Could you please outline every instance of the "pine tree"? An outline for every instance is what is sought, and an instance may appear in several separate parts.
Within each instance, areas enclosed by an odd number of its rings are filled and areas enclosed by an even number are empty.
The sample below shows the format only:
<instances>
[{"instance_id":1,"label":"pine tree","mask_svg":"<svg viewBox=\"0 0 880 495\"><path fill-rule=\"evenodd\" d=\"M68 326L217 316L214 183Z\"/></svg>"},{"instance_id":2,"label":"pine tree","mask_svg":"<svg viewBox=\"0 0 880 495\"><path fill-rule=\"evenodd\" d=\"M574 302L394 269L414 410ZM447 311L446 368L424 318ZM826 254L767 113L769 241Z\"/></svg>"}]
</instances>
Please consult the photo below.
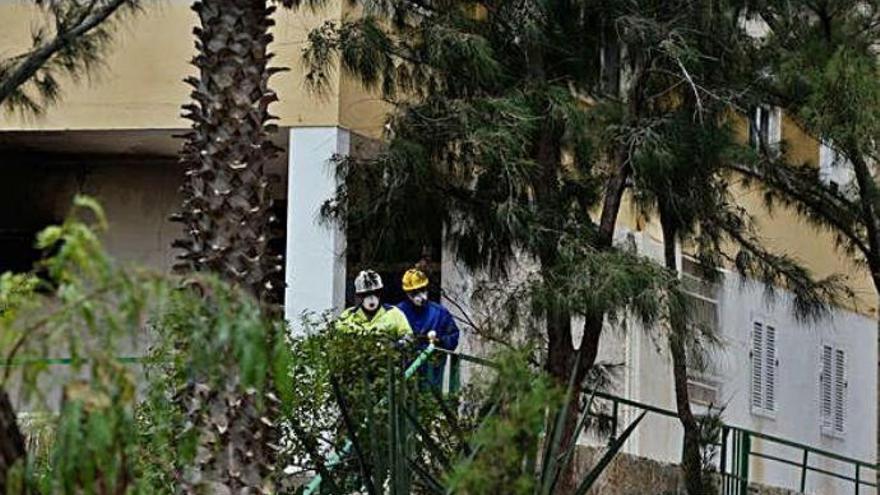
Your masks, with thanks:
<instances>
[{"instance_id":1,"label":"pine tree","mask_svg":"<svg viewBox=\"0 0 880 495\"><path fill-rule=\"evenodd\" d=\"M558 1L556 2L373 1L364 18L325 26L313 33L305 57L311 68L308 80L320 87L337 56L344 69L394 103L387 151L375 159L342 161L339 173L346 181L326 211L369 237L371 225L384 225L382 232L406 232L410 236L428 223L421 220L439 215L457 256L468 265L503 277L519 252L537 259L541 268L531 301L546 322L546 367L562 384L568 379L579 352L583 353L574 378L579 384L594 363L604 320L627 309L651 320L656 301L639 300L634 294L664 285L637 266L646 262L616 252L612 240L625 188L634 179L637 193L659 213L665 236L665 265L676 272L675 243L687 240L696 245L696 254L708 273L721 264L735 265L743 274L763 282L769 291L782 286L795 293L795 313L806 318L822 316L829 302L843 291L836 277L814 283L809 273L788 257L764 250L747 214L731 200L726 166L754 159L733 138L729 122L754 83L753 42L742 21L748 11L745 2ZM695 339L685 305L675 289L665 288L679 413L686 432L685 465L690 493L705 493L708 483L701 471L698 427L687 398L687 344ZM572 341L571 316L584 317L583 339L578 347ZM735 252L723 249L726 243L739 247Z\"/></svg>"},{"instance_id":2,"label":"pine tree","mask_svg":"<svg viewBox=\"0 0 880 495\"><path fill-rule=\"evenodd\" d=\"M58 101L61 91L59 76L64 75L75 81L92 71L101 61L103 55L110 46L114 30L125 15L137 11L141 2L137 0L101 0L87 3L66 0L46 2L35 0L34 5L45 13L45 22L35 26L32 35L32 46L25 52L0 60L0 107L9 112L19 112L26 115L40 114L50 105ZM0 493L6 493L6 475L9 469L26 457L25 443L17 423L15 411L5 389L0 385Z\"/></svg>"},{"instance_id":3,"label":"pine tree","mask_svg":"<svg viewBox=\"0 0 880 495\"><path fill-rule=\"evenodd\" d=\"M100 0L92 2L81 2L72 0L50 1L34 0L35 6L46 14L45 21L33 27L31 48L24 52L0 61L0 106L9 111L17 111L27 114L38 114L44 111L47 105L57 102L61 90L59 76L66 76L76 81L93 70L101 63L102 57L111 44L113 32L124 18L140 8L140 0Z\"/></svg>"},{"instance_id":4,"label":"pine tree","mask_svg":"<svg viewBox=\"0 0 880 495\"><path fill-rule=\"evenodd\" d=\"M732 92L713 93L701 65L726 65L734 56L726 50L746 34L736 24L743 7L738 2L494 1L388 1L370 3L364 17L322 27L311 35L306 59L312 69L308 80L320 86L338 56L343 68L394 102L387 150L374 160L341 162L341 173L346 181L327 213L357 226L384 225L383 232L410 232L425 224L421 219L440 216L456 255L471 267L504 277L518 253L524 253L540 263L540 305L546 328L546 366L559 383L566 383L573 369L578 384L595 362L604 319L640 302L633 296L652 282L636 277L638 260L616 255L612 240L625 189L632 176L635 157L655 135L676 103L669 95L681 87L697 93L697 102L732 99ZM571 324L573 314L584 316L583 340L575 346ZM632 277L602 277L615 269ZM567 426L566 441L571 441L572 424ZM601 258L607 271L594 269ZM618 286L599 285L612 279ZM577 269L593 276L577 276ZM571 294L591 296L575 300Z\"/></svg>"},{"instance_id":5,"label":"pine tree","mask_svg":"<svg viewBox=\"0 0 880 495\"><path fill-rule=\"evenodd\" d=\"M636 199L645 214L657 213L662 231L665 267L674 275L679 273L677 246L692 251L705 283L711 285L717 281L720 268L735 267L742 277L762 281L769 296L778 288L788 289L793 295L791 311L801 320L815 320L827 316L828 306L849 294L836 275L816 281L808 270L786 255L771 252L763 247L751 217L735 203L730 190L731 178L729 166L738 166L756 158L747 144L739 142L732 128L730 107L714 103L696 110L693 99L683 94L680 101L652 140L645 145L634 162ZM676 407L684 432L683 467L687 489L690 494L714 493L714 484L704 471L702 449L705 439L698 419L692 411L688 391L689 370L703 371L706 350L717 342L717 337L704 323L693 319L699 310L683 292L691 291L702 292L703 287L694 287L695 282L682 280L681 290L671 292L667 302L668 343L673 364Z\"/></svg>"}]
</instances>

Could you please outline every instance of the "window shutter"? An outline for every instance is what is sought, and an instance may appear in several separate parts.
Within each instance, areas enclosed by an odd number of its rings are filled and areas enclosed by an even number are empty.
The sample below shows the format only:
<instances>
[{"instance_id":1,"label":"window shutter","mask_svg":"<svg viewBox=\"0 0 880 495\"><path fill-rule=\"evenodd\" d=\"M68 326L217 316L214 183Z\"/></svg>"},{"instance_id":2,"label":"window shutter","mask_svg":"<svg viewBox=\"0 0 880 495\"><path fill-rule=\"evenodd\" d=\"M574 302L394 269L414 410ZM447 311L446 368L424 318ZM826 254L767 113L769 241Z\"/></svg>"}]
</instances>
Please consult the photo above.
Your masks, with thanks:
<instances>
[{"instance_id":1,"label":"window shutter","mask_svg":"<svg viewBox=\"0 0 880 495\"><path fill-rule=\"evenodd\" d=\"M833 397L832 388L833 390L833 373L832 369L833 351L832 347L828 345L823 345L821 353L820 372L820 405L821 427L825 429L830 429L832 425Z\"/></svg>"},{"instance_id":2,"label":"window shutter","mask_svg":"<svg viewBox=\"0 0 880 495\"><path fill-rule=\"evenodd\" d=\"M764 328L764 351L765 349L763 370L764 372L764 402L763 407L766 412L775 412L776 371L777 365L776 345L777 343L775 327L767 325Z\"/></svg>"},{"instance_id":3,"label":"window shutter","mask_svg":"<svg viewBox=\"0 0 880 495\"><path fill-rule=\"evenodd\" d=\"M846 359L845 352L840 349L836 349L834 363L834 407L833 424L834 432L840 434L845 433L845 420L846 406L845 402L846 394Z\"/></svg>"},{"instance_id":4,"label":"window shutter","mask_svg":"<svg viewBox=\"0 0 880 495\"><path fill-rule=\"evenodd\" d=\"M751 382L751 405L753 410L760 410L763 406L763 363L764 359L763 330L763 325L759 322L755 322L753 326L751 356L752 371Z\"/></svg>"}]
</instances>

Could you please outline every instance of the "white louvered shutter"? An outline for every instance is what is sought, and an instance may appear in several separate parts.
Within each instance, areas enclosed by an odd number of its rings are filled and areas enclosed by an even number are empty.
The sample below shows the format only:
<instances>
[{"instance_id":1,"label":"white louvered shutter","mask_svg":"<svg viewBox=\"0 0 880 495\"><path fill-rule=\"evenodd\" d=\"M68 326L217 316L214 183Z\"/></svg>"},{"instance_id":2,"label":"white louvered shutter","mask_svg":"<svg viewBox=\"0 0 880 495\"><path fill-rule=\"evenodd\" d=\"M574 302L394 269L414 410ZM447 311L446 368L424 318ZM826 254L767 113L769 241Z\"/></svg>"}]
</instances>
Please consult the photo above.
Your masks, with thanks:
<instances>
[{"instance_id":1,"label":"white louvered shutter","mask_svg":"<svg viewBox=\"0 0 880 495\"><path fill-rule=\"evenodd\" d=\"M764 362L763 366L764 378L764 401L763 408L765 412L775 412L776 408L777 359L777 342L776 327L765 324L764 331Z\"/></svg>"},{"instance_id":2,"label":"white louvered shutter","mask_svg":"<svg viewBox=\"0 0 880 495\"><path fill-rule=\"evenodd\" d=\"M833 402L834 402L833 387L833 357L834 353L832 347L828 345L823 345L821 350L820 361L820 411L821 427L826 430L830 430L832 426Z\"/></svg>"},{"instance_id":3,"label":"white louvered shutter","mask_svg":"<svg viewBox=\"0 0 880 495\"><path fill-rule=\"evenodd\" d=\"M763 378L764 346L763 342L764 338L763 325L759 322L755 322L753 326L752 336L751 359L751 405L753 410L761 410L764 404L763 395Z\"/></svg>"},{"instance_id":4,"label":"white louvered shutter","mask_svg":"<svg viewBox=\"0 0 880 495\"><path fill-rule=\"evenodd\" d=\"M844 351L840 349L836 349L834 355L834 368L833 372L834 378L834 400L833 423L833 429L836 434L843 434L845 431L846 407L846 389L847 385L846 378L846 355Z\"/></svg>"}]
</instances>

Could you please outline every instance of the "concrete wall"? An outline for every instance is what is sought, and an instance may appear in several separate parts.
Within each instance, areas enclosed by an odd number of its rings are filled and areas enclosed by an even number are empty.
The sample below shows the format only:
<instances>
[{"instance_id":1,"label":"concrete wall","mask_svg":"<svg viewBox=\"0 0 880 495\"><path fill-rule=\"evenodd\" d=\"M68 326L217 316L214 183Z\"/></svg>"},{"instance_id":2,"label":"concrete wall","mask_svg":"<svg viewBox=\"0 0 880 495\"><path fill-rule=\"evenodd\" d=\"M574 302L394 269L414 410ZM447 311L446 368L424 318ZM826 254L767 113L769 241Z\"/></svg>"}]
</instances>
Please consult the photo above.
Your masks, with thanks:
<instances>
[{"instance_id":1,"label":"concrete wall","mask_svg":"<svg viewBox=\"0 0 880 495\"><path fill-rule=\"evenodd\" d=\"M129 158L94 158L58 157L39 160L5 157L3 161L3 179L0 183L0 228L38 229L50 223L62 221L70 210L74 194L85 194L95 197L105 209L110 229L104 236L107 250L119 260L134 263L164 271L170 269L175 259L170 244L178 235L179 227L167 219L180 206L178 189L182 179L182 169L172 160L133 160Z\"/></svg>"},{"instance_id":2,"label":"concrete wall","mask_svg":"<svg viewBox=\"0 0 880 495\"><path fill-rule=\"evenodd\" d=\"M190 87L182 82L183 77L197 73L190 61L194 54L192 29L198 23L189 1L171 0L164 2L144 2L142 12L126 16L118 26L102 67L79 83L61 77L62 101L40 117L0 113L0 130L121 129L160 129L188 127L188 122L180 117L180 106L189 100ZM330 85L324 94L315 94L306 87L302 62L302 53L309 31L320 26L327 20L338 20L352 13L347 1L332 0L324 7L316 9L303 8L296 11L280 8L274 15L276 25L273 30L275 41L269 48L276 56L272 63L292 70L272 77L271 85L281 100L270 108L279 118L279 126L337 126L341 121L345 127L375 136L381 134L385 107L373 93L365 90L356 82L344 78L338 67L331 69ZM0 59L29 49L31 27L44 23L43 15L32 4L11 0L0 0Z\"/></svg>"},{"instance_id":3,"label":"concrete wall","mask_svg":"<svg viewBox=\"0 0 880 495\"><path fill-rule=\"evenodd\" d=\"M877 425L877 357L876 320L841 308L834 310L831 318L812 324L795 321L790 308L791 296L780 289L774 303L767 300L763 287L728 272L724 277L719 304L721 346L712 352L720 387L720 405L724 406L723 420L728 424L780 437L868 462L875 460ZM662 341L643 331L631 332L627 378L623 387L629 397L642 402L674 410L674 391L670 358ZM777 332L777 408L773 418L752 413L750 406L750 352L752 323L756 317L776 324ZM820 426L819 395L819 351L823 342L829 342L846 350L848 355L846 400L847 412L847 429L843 436L836 438L822 433ZM635 434L630 452L666 462L677 462L681 451L681 430L675 419L649 415ZM752 460L751 474L754 481L772 486L795 487L799 485L800 470L773 462ZM813 473L808 476L807 493L852 493L852 483L835 482L829 477ZM801 454L798 450L753 441L753 450L799 462ZM662 257L662 245L643 235L639 235L641 252L653 258ZM852 468L827 459L813 459L810 465L852 476Z\"/></svg>"},{"instance_id":4,"label":"concrete wall","mask_svg":"<svg viewBox=\"0 0 880 495\"><path fill-rule=\"evenodd\" d=\"M599 478L591 490L590 495L682 495L686 494L682 472L678 466L642 457L626 454L619 454L609 465ZM604 453L604 449L584 446L575 455L575 462L582 474L593 468ZM796 495L794 491L757 484L751 484L748 491L752 495Z\"/></svg>"}]
</instances>

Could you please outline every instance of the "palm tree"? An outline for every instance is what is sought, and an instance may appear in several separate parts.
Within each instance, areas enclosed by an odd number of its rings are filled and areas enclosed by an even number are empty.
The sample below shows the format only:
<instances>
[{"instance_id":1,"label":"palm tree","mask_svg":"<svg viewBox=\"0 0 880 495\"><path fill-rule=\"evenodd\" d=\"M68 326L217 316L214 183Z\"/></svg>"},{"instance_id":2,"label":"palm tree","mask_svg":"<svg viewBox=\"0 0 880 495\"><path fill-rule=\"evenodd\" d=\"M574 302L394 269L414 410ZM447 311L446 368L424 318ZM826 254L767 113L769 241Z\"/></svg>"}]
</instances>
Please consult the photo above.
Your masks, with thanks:
<instances>
[{"instance_id":1,"label":"palm tree","mask_svg":"<svg viewBox=\"0 0 880 495\"><path fill-rule=\"evenodd\" d=\"M270 255L267 247L270 221L270 202L264 168L278 151L269 138L275 127L267 123L272 119L267 107L278 99L268 85L270 76L279 70L268 67L272 56L267 49L272 39L269 29L274 22L269 18L274 8L259 0L205 0L194 3L193 10L199 15L200 27L195 29L197 54L192 62L199 70L199 77L190 77L185 80L191 85L193 102L184 106L185 116L194 123L186 135L180 158L187 168L182 211L176 219L184 224L184 238L175 244L181 250L179 270L215 272L231 283L242 286L262 300L272 291L272 274L281 270L278 258Z\"/></svg>"},{"instance_id":2,"label":"palm tree","mask_svg":"<svg viewBox=\"0 0 880 495\"><path fill-rule=\"evenodd\" d=\"M197 54L191 62L199 69L199 76L187 78L193 101L183 106L185 117L192 121L192 128L187 134L179 157L187 170L182 190L184 198L181 212L173 218L184 224L184 237L174 244L181 250L178 271L213 272L231 284L241 287L272 309L274 290L280 268L280 256L270 254L269 243L272 218L265 166L279 152L269 139L274 129L268 107L278 98L269 87L269 79L278 69L269 67L273 7L264 0L201 0L192 5L201 23L194 31ZM203 376L194 376L178 400L190 405L187 413L194 425L207 425L198 432L201 457L190 467L183 483L184 491L190 493L221 489L236 493L242 490L260 492L273 491L278 416L274 396L257 397L240 385L240 377L231 374L219 381ZM225 424L219 435L210 424ZM270 342L277 336L265 335Z\"/></svg>"}]
</instances>

